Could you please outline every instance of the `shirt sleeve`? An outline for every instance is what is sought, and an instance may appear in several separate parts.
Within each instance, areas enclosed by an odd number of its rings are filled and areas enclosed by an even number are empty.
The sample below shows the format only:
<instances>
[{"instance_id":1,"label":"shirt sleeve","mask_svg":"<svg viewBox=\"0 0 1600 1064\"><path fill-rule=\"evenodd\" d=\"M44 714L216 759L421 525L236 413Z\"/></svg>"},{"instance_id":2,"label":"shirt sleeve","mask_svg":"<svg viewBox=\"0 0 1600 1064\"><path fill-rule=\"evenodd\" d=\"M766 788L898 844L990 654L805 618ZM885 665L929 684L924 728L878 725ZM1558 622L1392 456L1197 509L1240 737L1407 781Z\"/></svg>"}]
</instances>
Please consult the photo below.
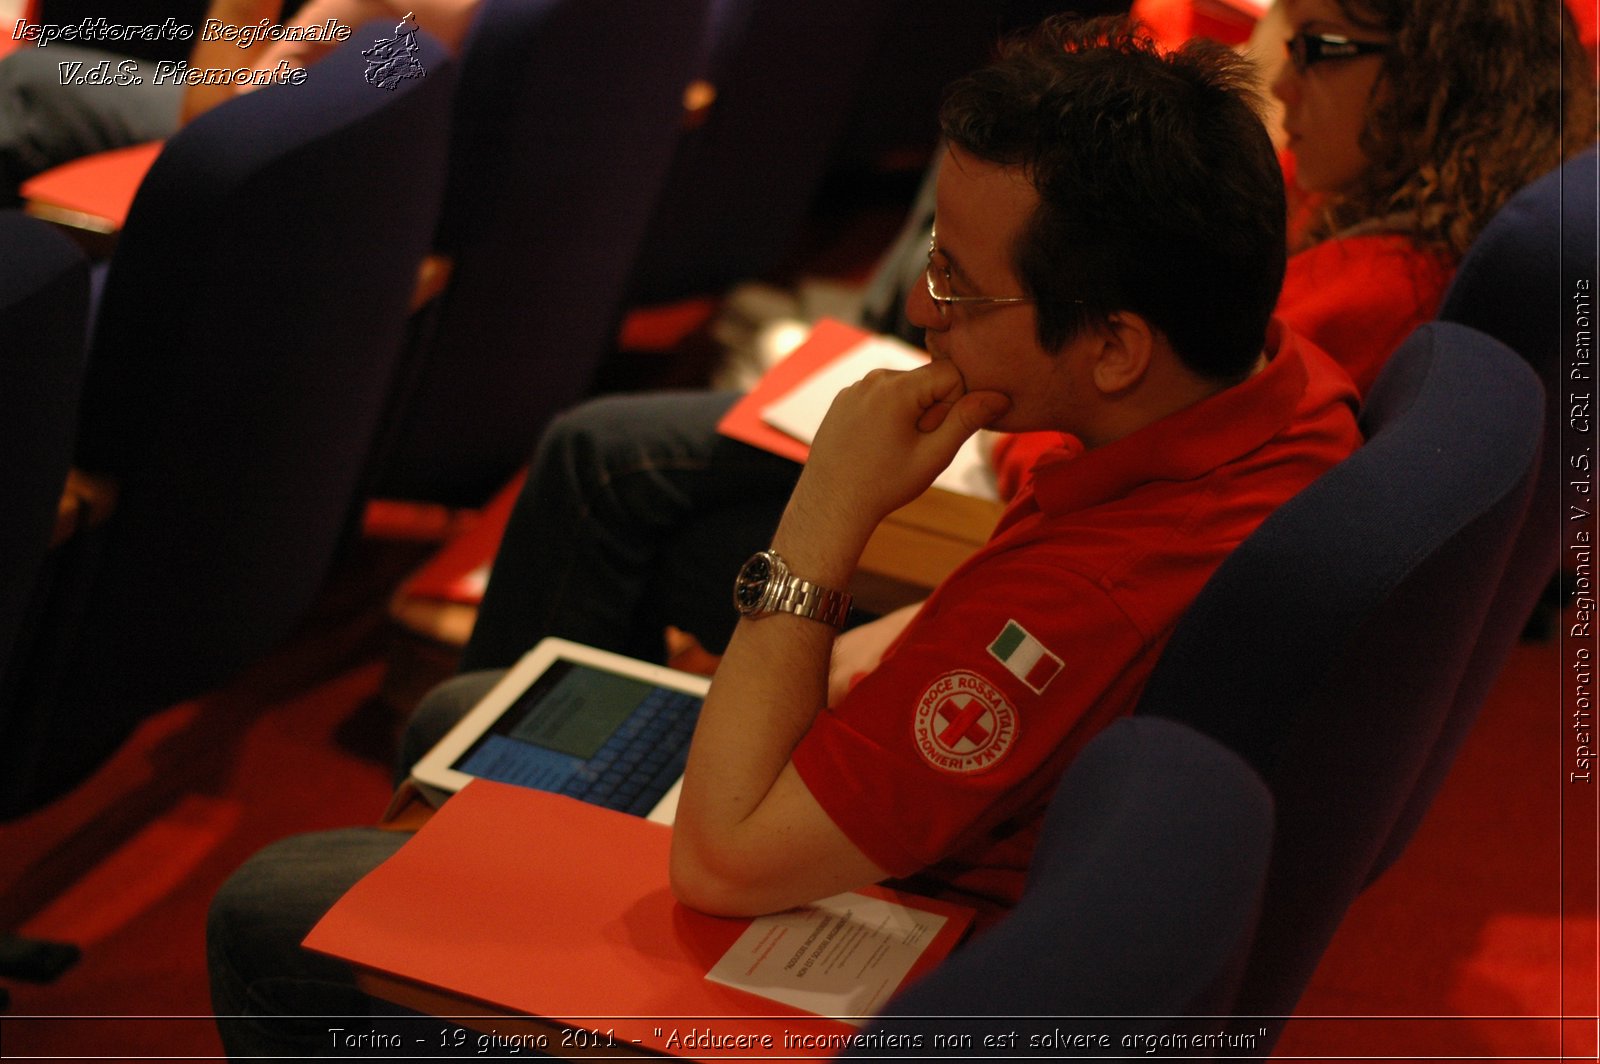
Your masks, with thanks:
<instances>
[{"instance_id":1,"label":"shirt sleeve","mask_svg":"<svg viewBox=\"0 0 1600 1064\"><path fill-rule=\"evenodd\" d=\"M1002 557L959 573L932 598L892 652L837 705L823 711L792 756L799 775L829 816L862 852L895 876L909 875L941 860L983 847L1012 817L1043 807L1067 761L1092 734L1132 706L1146 669L1130 667L1151 653L1146 642L1105 591L1079 575L1046 564Z\"/></svg>"},{"instance_id":2,"label":"shirt sleeve","mask_svg":"<svg viewBox=\"0 0 1600 1064\"><path fill-rule=\"evenodd\" d=\"M1327 240L1291 257L1276 312L1292 329L1328 353L1345 368L1364 395L1394 350L1418 325L1434 318L1453 271L1446 259L1416 250L1406 236L1376 234Z\"/></svg>"}]
</instances>

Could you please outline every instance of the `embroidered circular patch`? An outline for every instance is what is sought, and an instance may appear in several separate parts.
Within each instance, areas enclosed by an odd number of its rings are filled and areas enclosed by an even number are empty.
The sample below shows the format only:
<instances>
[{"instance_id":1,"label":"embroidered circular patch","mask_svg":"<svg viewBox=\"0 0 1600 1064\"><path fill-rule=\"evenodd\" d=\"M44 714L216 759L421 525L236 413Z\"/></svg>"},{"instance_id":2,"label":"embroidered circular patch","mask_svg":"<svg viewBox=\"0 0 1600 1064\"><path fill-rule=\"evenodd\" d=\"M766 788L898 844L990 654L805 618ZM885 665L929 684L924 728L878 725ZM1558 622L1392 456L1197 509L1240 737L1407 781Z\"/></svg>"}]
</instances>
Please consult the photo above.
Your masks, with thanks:
<instances>
[{"instance_id":1,"label":"embroidered circular patch","mask_svg":"<svg viewBox=\"0 0 1600 1064\"><path fill-rule=\"evenodd\" d=\"M1017 732L1017 717L1013 708L997 688L975 673L956 671L944 675L932 683L919 700L913 720L913 738L918 751L934 768L953 773L974 773L990 769L1005 756L1014 743Z\"/></svg>"}]
</instances>

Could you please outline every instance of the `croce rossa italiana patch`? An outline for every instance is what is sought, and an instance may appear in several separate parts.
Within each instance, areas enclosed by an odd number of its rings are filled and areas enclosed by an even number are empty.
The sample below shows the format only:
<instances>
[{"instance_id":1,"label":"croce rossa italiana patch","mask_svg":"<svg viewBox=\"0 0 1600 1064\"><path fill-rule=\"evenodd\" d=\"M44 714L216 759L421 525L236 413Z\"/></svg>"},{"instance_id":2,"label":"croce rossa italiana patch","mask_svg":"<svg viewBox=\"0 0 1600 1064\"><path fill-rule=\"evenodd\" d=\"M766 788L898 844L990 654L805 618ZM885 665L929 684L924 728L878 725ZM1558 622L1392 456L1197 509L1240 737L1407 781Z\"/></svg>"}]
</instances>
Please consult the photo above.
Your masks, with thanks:
<instances>
[{"instance_id":1,"label":"croce rossa italiana patch","mask_svg":"<svg viewBox=\"0 0 1600 1064\"><path fill-rule=\"evenodd\" d=\"M971 671L959 670L947 673L935 680L925 691L919 700L913 716L913 740L918 751L929 764L943 771L960 774L982 772L998 764L1015 744L1019 720L1014 708L997 687Z\"/></svg>"}]
</instances>

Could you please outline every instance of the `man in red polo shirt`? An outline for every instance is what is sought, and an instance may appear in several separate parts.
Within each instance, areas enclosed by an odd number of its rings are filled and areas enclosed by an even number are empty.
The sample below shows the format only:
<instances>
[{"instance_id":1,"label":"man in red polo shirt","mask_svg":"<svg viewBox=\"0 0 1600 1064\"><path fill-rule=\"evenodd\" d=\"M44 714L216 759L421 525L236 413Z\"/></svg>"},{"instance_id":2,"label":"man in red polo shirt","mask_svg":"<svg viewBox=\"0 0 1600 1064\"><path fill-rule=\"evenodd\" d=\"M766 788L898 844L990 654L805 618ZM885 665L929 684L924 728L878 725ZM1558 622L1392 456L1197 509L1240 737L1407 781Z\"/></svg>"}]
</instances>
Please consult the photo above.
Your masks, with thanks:
<instances>
[{"instance_id":1,"label":"man in red polo shirt","mask_svg":"<svg viewBox=\"0 0 1600 1064\"><path fill-rule=\"evenodd\" d=\"M942 117L951 152L941 168L927 282L907 303L935 361L917 372L873 375L836 399L771 543L740 575L742 620L720 665L694 739L674 836L674 887L685 904L724 915L770 912L874 881L918 874L983 906L1002 908L1017 900L1043 811L1063 767L1092 734L1132 707L1173 625L1217 565L1269 512L1356 447L1354 386L1328 358L1268 321L1284 270L1282 181L1269 140L1247 96L1241 59L1201 44L1164 56L1117 25L1052 22L955 87ZM1053 428L1083 442L1082 455L1045 455L989 543L938 589L874 670L829 706L829 662L842 595L866 541L879 520L923 491L968 436L984 427L1012 433Z\"/></svg>"},{"instance_id":2,"label":"man in red polo shirt","mask_svg":"<svg viewBox=\"0 0 1600 1064\"><path fill-rule=\"evenodd\" d=\"M954 88L942 118L951 153L942 166L928 275L907 309L926 330L933 363L912 373L874 373L835 400L772 541L739 572L735 596L741 618L700 715L674 831L671 878L684 903L713 913L768 913L892 876L923 875L922 888L958 892L990 916L1016 900L1042 812L1064 765L1098 728L1131 709L1175 622L1218 564L1272 510L1357 446L1354 385L1329 358L1269 322L1285 265L1283 182L1252 101L1246 62L1219 46L1196 44L1166 56L1118 22L1050 21ZM255 855L216 895L207 930L213 998L225 1047L233 1056L315 1054L331 1015L358 1016L371 1006L341 964L298 948L306 932L347 887L403 843L400 833L354 828L285 840ZM866 677L830 702L830 661L850 575L875 524L928 486L964 440L979 429L1070 432L1084 447L1041 457L988 545L940 586ZM488 687L483 674L439 690L413 721L413 742L451 716L453 695Z\"/></svg>"}]
</instances>

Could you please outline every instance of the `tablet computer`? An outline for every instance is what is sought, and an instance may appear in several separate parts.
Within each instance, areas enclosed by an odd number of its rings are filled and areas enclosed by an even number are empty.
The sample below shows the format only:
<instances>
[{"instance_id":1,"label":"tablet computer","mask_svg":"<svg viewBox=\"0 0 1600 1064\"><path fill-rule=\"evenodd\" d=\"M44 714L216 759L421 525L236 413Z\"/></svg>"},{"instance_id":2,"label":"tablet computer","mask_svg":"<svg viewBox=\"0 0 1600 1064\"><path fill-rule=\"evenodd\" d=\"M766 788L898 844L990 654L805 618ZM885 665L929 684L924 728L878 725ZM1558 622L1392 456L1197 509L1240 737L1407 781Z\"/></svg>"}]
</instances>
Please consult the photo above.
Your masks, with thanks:
<instances>
[{"instance_id":1,"label":"tablet computer","mask_svg":"<svg viewBox=\"0 0 1600 1064\"><path fill-rule=\"evenodd\" d=\"M560 793L618 810L669 821L692 733L710 679L560 639L547 638L526 654L413 768L412 777L425 787L453 794L475 776Z\"/></svg>"}]
</instances>

